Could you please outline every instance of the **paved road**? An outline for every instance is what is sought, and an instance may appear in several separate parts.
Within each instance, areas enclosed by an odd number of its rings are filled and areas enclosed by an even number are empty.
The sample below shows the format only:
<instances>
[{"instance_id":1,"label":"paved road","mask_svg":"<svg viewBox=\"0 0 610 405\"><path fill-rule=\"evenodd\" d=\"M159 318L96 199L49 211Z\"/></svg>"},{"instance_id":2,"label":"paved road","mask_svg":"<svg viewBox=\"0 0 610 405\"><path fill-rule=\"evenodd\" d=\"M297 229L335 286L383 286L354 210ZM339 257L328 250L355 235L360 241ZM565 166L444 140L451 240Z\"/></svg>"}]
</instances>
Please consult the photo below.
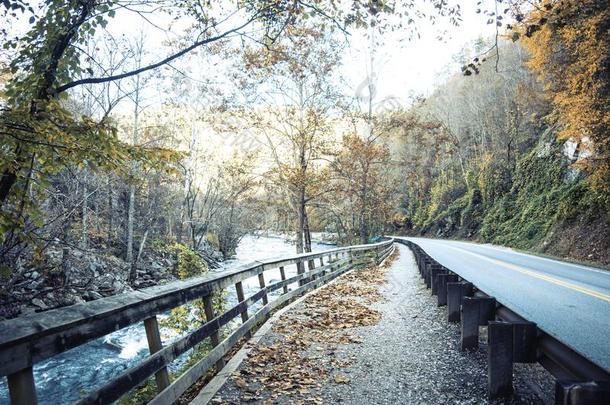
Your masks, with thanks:
<instances>
[{"instance_id":1,"label":"paved road","mask_svg":"<svg viewBox=\"0 0 610 405\"><path fill-rule=\"evenodd\" d=\"M610 272L585 266L525 254L501 247L454 241L419 238L406 238L416 243L438 262L473 283L480 289L525 318L537 323L539 327L610 372Z\"/></svg>"}]
</instances>

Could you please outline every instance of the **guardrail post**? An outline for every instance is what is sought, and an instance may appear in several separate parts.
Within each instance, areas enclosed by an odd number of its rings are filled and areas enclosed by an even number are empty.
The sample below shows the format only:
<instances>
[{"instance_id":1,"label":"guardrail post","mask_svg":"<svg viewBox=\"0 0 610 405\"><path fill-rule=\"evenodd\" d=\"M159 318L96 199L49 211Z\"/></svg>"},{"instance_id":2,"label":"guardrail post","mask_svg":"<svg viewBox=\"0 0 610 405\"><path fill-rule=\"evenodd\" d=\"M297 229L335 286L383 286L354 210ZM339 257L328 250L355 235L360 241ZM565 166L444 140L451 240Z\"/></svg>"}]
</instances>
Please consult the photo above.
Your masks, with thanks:
<instances>
[{"instance_id":1,"label":"guardrail post","mask_svg":"<svg viewBox=\"0 0 610 405\"><path fill-rule=\"evenodd\" d=\"M537 360L536 346L537 334L537 327L536 323L530 322L513 322L513 363L535 363Z\"/></svg>"},{"instance_id":2,"label":"guardrail post","mask_svg":"<svg viewBox=\"0 0 610 405\"><path fill-rule=\"evenodd\" d=\"M431 278L431 291L432 295L436 295L438 292L438 276L441 274L445 274L444 269L441 267L437 265L433 265L430 270L431 270L430 276Z\"/></svg>"},{"instance_id":3,"label":"guardrail post","mask_svg":"<svg viewBox=\"0 0 610 405\"><path fill-rule=\"evenodd\" d=\"M457 282L458 277L454 274L448 273L442 273L437 276L438 280L437 281L437 306L442 306L447 305L448 296L447 287L448 282Z\"/></svg>"},{"instance_id":4,"label":"guardrail post","mask_svg":"<svg viewBox=\"0 0 610 405\"><path fill-rule=\"evenodd\" d=\"M432 262L431 262L428 260L424 260L424 281L426 284L426 288L430 288L431 287L430 282L430 269L432 266Z\"/></svg>"},{"instance_id":5,"label":"guardrail post","mask_svg":"<svg viewBox=\"0 0 610 405\"><path fill-rule=\"evenodd\" d=\"M157 317L153 316L144 320L144 323L150 354L153 354L162 349L162 344ZM155 374L155 380L159 392L163 391L170 383L167 368L164 367Z\"/></svg>"},{"instance_id":6,"label":"guardrail post","mask_svg":"<svg viewBox=\"0 0 610 405\"><path fill-rule=\"evenodd\" d=\"M513 375L513 325L507 322L491 321L488 326L488 395L490 399L511 395L513 391L512 379Z\"/></svg>"},{"instance_id":7,"label":"guardrail post","mask_svg":"<svg viewBox=\"0 0 610 405\"><path fill-rule=\"evenodd\" d=\"M479 323L479 305L475 298L463 297L461 305L461 349L464 350L478 347L478 339L479 333L478 329Z\"/></svg>"},{"instance_id":8,"label":"guardrail post","mask_svg":"<svg viewBox=\"0 0 610 405\"><path fill-rule=\"evenodd\" d=\"M285 270L283 266L282 266L279 268L280 272L281 280L284 281L286 280ZM288 287L289 286L285 285L283 287L283 292L284 294L288 293ZM241 285L241 281L239 284ZM243 293L242 294L243 296Z\"/></svg>"},{"instance_id":9,"label":"guardrail post","mask_svg":"<svg viewBox=\"0 0 610 405\"><path fill-rule=\"evenodd\" d=\"M460 316L460 308L464 297L472 295L473 284L466 282L447 282L447 296L448 318L448 322L459 322L461 317Z\"/></svg>"},{"instance_id":10,"label":"guardrail post","mask_svg":"<svg viewBox=\"0 0 610 405\"><path fill-rule=\"evenodd\" d=\"M210 293L203 298L206 318L208 322L215 318L212 297L212 293ZM215 347L220 343L218 328L210 335L212 346ZM224 358L221 357L216 363L216 367L217 371L221 370L225 364Z\"/></svg>"},{"instance_id":11,"label":"guardrail post","mask_svg":"<svg viewBox=\"0 0 610 405\"><path fill-rule=\"evenodd\" d=\"M426 264L427 262L424 256L420 253L419 261L418 266L421 277L425 280Z\"/></svg>"},{"instance_id":12,"label":"guardrail post","mask_svg":"<svg viewBox=\"0 0 610 405\"><path fill-rule=\"evenodd\" d=\"M479 326L486 325L489 321L494 319L495 311L495 299L490 297L464 297L461 306L461 344L462 350L470 348L474 348L478 347Z\"/></svg>"},{"instance_id":13,"label":"guardrail post","mask_svg":"<svg viewBox=\"0 0 610 405\"><path fill-rule=\"evenodd\" d=\"M488 324L488 321L494 320L495 316L496 302L495 298L491 297L479 297L475 298L478 302L479 308L479 326L483 326Z\"/></svg>"},{"instance_id":14,"label":"guardrail post","mask_svg":"<svg viewBox=\"0 0 610 405\"><path fill-rule=\"evenodd\" d=\"M8 383L11 402L12 405L33 405L37 404L37 396L32 367L28 367L12 374L7 376Z\"/></svg>"},{"instance_id":15,"label":"guardrail post","mask_svg":"<svg viewBox=\"0 0 610 405\"><path fill-rule=\"evenodd\" d=\"M555 387L555 405L605 405L610 403L610 382L605 381L601 382L592 381L588 382L582 382L567 380L556 380Z\"/></svg>"},{"instance_id":16,"label":"guardrail post","mask_svg":"<svg viewBox=\"0 0 610 405\"><path fill-rule=\"evenodd\" d=\"M418 249L414 248L412 251L413 254L420 274L421 276L421 263L420 254Z\"/></svg>"}]
</instances>

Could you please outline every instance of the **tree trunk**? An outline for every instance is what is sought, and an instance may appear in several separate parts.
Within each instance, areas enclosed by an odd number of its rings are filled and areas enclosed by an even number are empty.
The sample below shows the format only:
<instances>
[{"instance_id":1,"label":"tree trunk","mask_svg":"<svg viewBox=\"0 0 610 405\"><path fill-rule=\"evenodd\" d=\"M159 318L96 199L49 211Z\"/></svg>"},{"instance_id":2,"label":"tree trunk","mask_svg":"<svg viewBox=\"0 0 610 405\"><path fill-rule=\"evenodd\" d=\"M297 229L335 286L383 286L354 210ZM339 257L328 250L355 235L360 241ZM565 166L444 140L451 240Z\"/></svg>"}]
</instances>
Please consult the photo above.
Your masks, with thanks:
<instances>
[{"instance_id":1,"label":"tree trunk","mask_svg":"<svg viewBox=\"0 0 610 405\"><path fill-rule=\"evenodd\" d=\"M138 253L134 262L135 265L133 266L134 270L136 266L139 262L141 258L146 241L149 233L149 229L147 229L144 233L143 237L142 238L138 249ZM136 274L135 273L133 278L135 281L135 276Z\"/></svg>"},{"instance_id":2,"label":"tree trunk","mask_svg":"<svg viewBox=\"0 0 610 405\"><path fill-rule=\"evenodd\" d=\"M88 241L88 193L86 181L86 173L83 180L82 195L83 200L82 203L82 218L81 239L81 249L87 249Z\"/></svg>"},{"instance_id":3,"label":"tree trunk","mask_svg":"<svg viewBox=\"0 0 610 405\"><path fill-rule=\"evenodd\" d=\"M135 185L132 178L129 190L128 212L127 223L127 230L126 253L125 260L129 263L133 263L133 235L134 237L133 227L135 211ZM134 99L134 115L132 141L133 146L137 144L139 140L139 129L140 89L140 76L136 76ZM140 66L142 54L142 49L139 49L137 56L137 66ZM137 168L133 162L131 165L131 174L134 175Z\"/></svg>"},{"instance_id":4,"label":"tree trunk","mask_svg":"<svg viewBox=\"0 0 610 405\"><path fill-rule=\"evenodd\" d=\"M113 241L114 231L114 196L110 178L109 176L108 183L108 222L107 239L107 243L109 247Z\"/></svg>"},{"instance_id":5,"label":"tree trunk","mask_svg":"<svg viewBox=\"0 0 610 405\"><path fill-rule=\"evenodd\" d=\"M363 211L362 211L359 216L359 224L360 244L364 244L368 243L368 232L365 215Z\"/></svg>"},{"instance_id":6,"label":"tree trunk","mask_svg":"<svg viewBox=\"0 0 610 405\"><path fill-rule=\"evenodd\" d=\"M126 238L126 251L125 260L129 263L133 263L133 231L135 208L135 185L130 185L129 192L128 204L128 208Z\"/></svg>"},{"instance_id":7,"label":"tree trunk","mask_svg":"<svg viewBox=\"0 0 610 405\"><path fill-rule=\"evenodd\" d=\"M299 201L297 205L297 212L296 237L296 253L303 253L304 249L304 241L303 237L305 224L305 190L301 188L299 195Z\"/></svg>"},{"instance_id":8,"label":"tree trunk","mask_svg":"<svg viewBox=\"0 0 610 405\"><path fill-rule=\"evenodd\" d=\"M361 198L361 207L359 215L359 225L360 243L364 244L368 243L369 235L368 222L366 217L367 213L368 197L368 188L367 184L368 178L367 174L368 170L367 166L364 171L362 191Z\"/></svg>"},{"instance_id":9,"label":"tree trunk","mask_svg":"<svg viewBox=\"0 0 610 405\"><path fill-rule=\"evenodd\" d=\"M303 229L304 239L305 244L304 245L304 251L306 252L310 252L312 251L311 246L311 235L308 220L308 216L306 211L306 207L305 206L303 210L304 214L304 225Z\"/></svg>"},{"instance_id":10,"label":"tree trunk","mask_svg":"<svg viewBox=\"0 0 610 405\"><path fill-rule=\"evenodd\" d=\"M183 186L183 190L184 198L181 204L180 215L177 226L177 243L182 244L184 226L184 222L187 217L189 208L189 201L190 195L189 191L190 185L190 181L189 179L190 175L187 170L185 173L185 180Z\"/></svg>"}]
</instances>

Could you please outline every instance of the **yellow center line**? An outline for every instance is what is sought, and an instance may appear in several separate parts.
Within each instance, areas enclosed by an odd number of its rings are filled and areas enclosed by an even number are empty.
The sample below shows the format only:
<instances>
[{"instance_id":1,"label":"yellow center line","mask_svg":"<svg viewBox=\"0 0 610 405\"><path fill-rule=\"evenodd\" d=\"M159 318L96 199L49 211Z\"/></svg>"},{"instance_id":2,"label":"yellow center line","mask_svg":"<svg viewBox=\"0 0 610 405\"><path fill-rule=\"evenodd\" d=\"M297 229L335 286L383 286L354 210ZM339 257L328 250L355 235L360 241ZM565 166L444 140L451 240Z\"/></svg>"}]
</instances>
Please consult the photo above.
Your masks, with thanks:
<instances>
[{"instance_id":1,"label":"yellow center line","mask_svg":"<svg viewBox=\"0 0 610 405\"><path fill-rule=\"evenodd\" d=\"M443 247L448 247L477 257L481 259L495 264L520 273L533 277L582 293L605 301L610 302L610 295L606 294L584 287L549 276L512 264L488 257L459 248L442 244Z\"/></svg>"}]
</instances>

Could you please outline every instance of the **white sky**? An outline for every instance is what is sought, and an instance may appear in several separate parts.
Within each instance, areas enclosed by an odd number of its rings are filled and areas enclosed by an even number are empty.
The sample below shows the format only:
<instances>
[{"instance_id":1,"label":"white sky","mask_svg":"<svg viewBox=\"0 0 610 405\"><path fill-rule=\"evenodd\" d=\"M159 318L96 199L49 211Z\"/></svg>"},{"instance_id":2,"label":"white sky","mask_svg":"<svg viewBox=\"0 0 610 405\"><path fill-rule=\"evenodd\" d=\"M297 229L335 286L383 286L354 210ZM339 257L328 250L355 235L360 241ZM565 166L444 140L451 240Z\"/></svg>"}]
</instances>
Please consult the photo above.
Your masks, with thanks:
<instances>
[{"instance_id":1,"label":"white sky","mask_svg":"<svg viewBox=\"0 0 610 405\"><path fill-rule=\"evenodd\" d=\"M404 106L409 104L409 100L416 96L429 94L439 81L439 75L446 77L447 72L458 71L460 66L447 67L452 63L452 57L461 50L464 45L479 37L490 37L494 32L494 25L487 25L485 17L475 12L478 7L482 8L486 5L493 6L493 0L483 0L483 4L478 6L476 0L453 0L461 6L462 22L458 27L450 25L446 19L439 18L435 27L425 21L417 22L421 38L408 41L406 32L385 33L381 39L382 46L374 50L374 74L377 92L374 101L379 103L390 96ZM353 32L340 74L346 85L345 92L349 95L356 95L369 76L369 69L371 48L361 32ZM109 21L109 28L113 34L135 35L142 25L142 21L134 24L133 14L118 12L116 18ZM156 54L154 49L161 41L176 38L172 32L179 33L178 24L174 24L170 32L158 30L149 26L146 30L149 47ZM200 69L207 73L223 71L212 66L188 66L195 77L201 77ZM153 15L147 17L158 26L166 26L168 22ZM448 33L441 42L437 38L438 33L446 30ZM233 26L239 18L235 18L226 25Z\"/></svg>"},{"instance_id":2,"label":"white sky","mask_svg":"<svg viewBox=\"0 0 610 405\"><path fill-rule=\"evenodd\" d=\"M489 38L496 32L494 26L486 24L486 18L476 12L476 0L460 0L463 21L457 28L445 22L432 27L424 22L419 24L420 28L421 38L410 41L400 39L405 36L398 33L390 33L383 36L384 45L374 51L374 64L377 94L375 100L379 102L388 97L397 98L404 106L413 96L426 95L431 92L435 85L446 78L447 72L458 72L460 67L451 60L465 45L480 37ZM367 62L370 58L369 45L362 35L354 35L350 50L350 55L346 60L345 73L355 94L359 85L367 80ZM436 38L438 31L447 30L449 34L441 42ZM493 1L485 0L483 4L493 5Z\"/></svg>"},{"instance_id":3,"label":"white sky","mask_svg":"<svg viewBox=\"0 0 610 405\"><path fill-rule=\"evenodd\" d=\"M378 103L389 97L394 98L405 107L414 96L425 95L431 92L436 83L452 71L458 71L459 66L448 67L452 62L452 57L466 44L479 37L490 37L494 31L493 25L487 25L485 16L474 11L478 8L492 7L495 0L483 0L481 5L477 5L478 0L452 0L461 5L462 23L457 27L450 25L447 20L440 18L434 27L426 21L417 22L422 39L406 40L407 34L403 32L385 33L381 39L383 45L374 50L374 74L377 92L374 101ZM168 17L153 13L147 14L148 23L133 13L119 10L114 18L109 20L108 29L113 35L135 37L141 28L145 26L147 47L152 57L157 58L171 53L166 47L159 47L162 41L177 39L186 23L182 21L174 22L170 30L155 29L153 25L167 28L169 22ZM369 76L369 69L371 49L368 42L361 33L353 32L340 74L345 84L345 92L349 95L356 95ZM175 64L189 70L196 77L204 77L211 74L222 75L223 69L219 66L185 66L183 59ZM27 16L13 28L17 33L26 29ZM438 33L446 29L449 33L442 42L436 39ZM226 22L227 26L234 26L240 16L234 16L232 20Z\"/></svg>"}]
</instances>

